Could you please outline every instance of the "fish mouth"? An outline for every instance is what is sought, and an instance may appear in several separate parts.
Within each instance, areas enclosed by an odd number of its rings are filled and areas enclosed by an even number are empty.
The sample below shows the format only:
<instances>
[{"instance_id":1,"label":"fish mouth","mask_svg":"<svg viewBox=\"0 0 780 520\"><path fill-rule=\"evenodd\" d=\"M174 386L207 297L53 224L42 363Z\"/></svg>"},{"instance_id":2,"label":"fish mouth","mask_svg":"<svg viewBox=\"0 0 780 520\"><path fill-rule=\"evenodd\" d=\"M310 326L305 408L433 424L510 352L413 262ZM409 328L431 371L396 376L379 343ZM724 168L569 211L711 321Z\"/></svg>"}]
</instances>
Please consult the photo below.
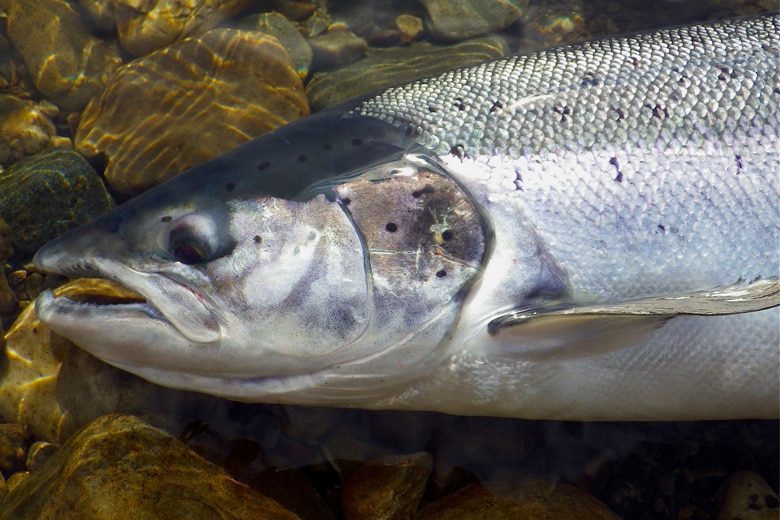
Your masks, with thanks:
<instances>
[{"instance_id":1,"label":"fish mouth","mask_svg":"<svg viewBox=\"0 0 780 520\"><path fill-rule=\"evenodd\" d=\"M36 302L36 312L41 320L57 329L69 330L81 324L85 328L107 327L120 320L138 327L151 324L150 319L158 325L167 325L188 341L200 344L213 343L221 339L222 333L219 323L207 302L198 292L176 276L165 272L143 271L132 267L112 256L92 254L73 262L69 262L61 244L56 241L41 249L34 258L35 265L42 270L72 277L100 278L103 283L80 291L76 288L58 293L50 291L43 292Z\"/></svg>"}]
</instances>

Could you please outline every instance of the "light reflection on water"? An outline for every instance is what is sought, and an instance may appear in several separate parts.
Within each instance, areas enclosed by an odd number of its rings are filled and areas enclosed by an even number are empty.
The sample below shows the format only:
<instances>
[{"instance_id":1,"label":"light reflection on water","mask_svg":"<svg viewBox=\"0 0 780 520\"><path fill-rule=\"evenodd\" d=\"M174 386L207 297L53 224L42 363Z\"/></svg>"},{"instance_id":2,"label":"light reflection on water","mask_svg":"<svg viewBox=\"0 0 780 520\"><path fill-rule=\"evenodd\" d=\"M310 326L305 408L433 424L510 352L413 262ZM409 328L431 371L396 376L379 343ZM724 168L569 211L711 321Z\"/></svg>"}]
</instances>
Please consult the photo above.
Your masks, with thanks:
<instances>
[{"instance_id":1,"label":"light reflection on water","mask_svg":"<svg viewBox=\"0 0 780 520\"><path fill-rule=\"evenodd\" d=\"M476 417L458 417L429 413L373 412L221 403L211 398L182 398L182 402L167 402L167 410L178 408L178 420L191 427L182 434L189 444L214 460L242 459L233 466L237 477L248 480L264 467L309 467L309 472L336 471L342 460L364 460L382 454L402 454L429 450L434 456L434 486L451 486L454 482L536 476L576 483L602 499L627 519L655 512L659 518L675 518L682 506L696 505L711 511L711 497L724 477L737 470L750 469L764 476L776 490L778 486L778 421L734 421L690 423L568 423ZM695 2L671 3L658 0L631 7L620 2L533 2L522 23L512 25L505 32L513 52L607 34L682 23L716 14L723 16L753 11L756 5L720 2ZM0 86L2 93L24 91L31 86L8 60L0 65L5 84ZM241 451L231 448L237 438L251 438L259 450L251 460L243 459ZM56 120L58 135L72 138L69 115L63 111ZM350 19L351 2L335 3L332 10ZM87 391L82 402L69 403L76 407L91 401ZM387 2L376 2L375 10L387 9ZM668 490L668 479L675 481L675 491ZM361 3L358 9L365 10L370 3ZM298 72L305 76L308 69L300 68Z\"/></svg>"}]
</instances>

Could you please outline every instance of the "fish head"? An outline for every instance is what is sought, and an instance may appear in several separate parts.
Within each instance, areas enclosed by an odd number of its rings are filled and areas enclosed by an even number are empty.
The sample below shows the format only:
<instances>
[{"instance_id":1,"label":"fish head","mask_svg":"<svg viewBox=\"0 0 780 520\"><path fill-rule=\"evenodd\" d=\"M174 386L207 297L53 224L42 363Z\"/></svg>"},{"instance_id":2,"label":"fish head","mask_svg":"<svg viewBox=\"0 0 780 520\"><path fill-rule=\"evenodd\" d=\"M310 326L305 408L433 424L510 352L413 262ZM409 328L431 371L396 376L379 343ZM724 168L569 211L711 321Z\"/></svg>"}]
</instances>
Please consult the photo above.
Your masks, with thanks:
<instances>
[{"instance_id":1,"label":"fish head","mask_svg":"<svg viewBox=\"0 0 780 520\"><path fill-rule=\"evenodd\" d=\"M278 148L306 140L276 135L200 166L129 201L92 222L62 236L41 248L33 260L40 269L72 276L109 278L140 295L130 300L84 302L45 291L36 302L37 316L54 330L106 362L166 386L201 391L240 400L318 404L349 402L383 393L382 385L399 385L415 376L457 319L459 299L479 272L489 234L480 212L465 190L430 157L393 146L367 147L365 153L355 152L355 137L341 136L354 161L345 169L342 158L331 164L325 157L313 158L319 170L318 176L279 185L300 184L296 189L273 189L281 175L294 180L301 165L298 147L280 155ZM268 166L267 157L283 157ZM338 152L339 145L322 148Z\"/></svg>"}]
</instances>

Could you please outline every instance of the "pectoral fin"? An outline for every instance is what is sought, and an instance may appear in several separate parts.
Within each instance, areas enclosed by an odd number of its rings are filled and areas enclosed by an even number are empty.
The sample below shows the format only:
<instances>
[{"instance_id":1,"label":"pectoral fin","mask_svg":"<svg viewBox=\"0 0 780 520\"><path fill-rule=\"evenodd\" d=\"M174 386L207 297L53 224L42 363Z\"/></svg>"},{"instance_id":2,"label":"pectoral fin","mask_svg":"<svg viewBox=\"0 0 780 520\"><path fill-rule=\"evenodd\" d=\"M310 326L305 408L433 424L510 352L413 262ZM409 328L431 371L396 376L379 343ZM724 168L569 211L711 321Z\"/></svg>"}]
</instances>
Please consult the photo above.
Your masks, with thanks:
<instances>
[{"instance_id":1,"label":"pectoral fin","mask_svg":"<svg viewBox=\"0 0 780 520\"><path fill-rule=\"evenodd\" d=\"M668 320L681 315L705 316L726 315L757 311L780 305L780 280L760 280L747 284L739 284L714 290L663 296L612 303L556 306L510 313L492 320L488 325L488 330L502 354L532 358L557 357L582 357L604 353L640 343Z\"/></svg>"}]
</instances>

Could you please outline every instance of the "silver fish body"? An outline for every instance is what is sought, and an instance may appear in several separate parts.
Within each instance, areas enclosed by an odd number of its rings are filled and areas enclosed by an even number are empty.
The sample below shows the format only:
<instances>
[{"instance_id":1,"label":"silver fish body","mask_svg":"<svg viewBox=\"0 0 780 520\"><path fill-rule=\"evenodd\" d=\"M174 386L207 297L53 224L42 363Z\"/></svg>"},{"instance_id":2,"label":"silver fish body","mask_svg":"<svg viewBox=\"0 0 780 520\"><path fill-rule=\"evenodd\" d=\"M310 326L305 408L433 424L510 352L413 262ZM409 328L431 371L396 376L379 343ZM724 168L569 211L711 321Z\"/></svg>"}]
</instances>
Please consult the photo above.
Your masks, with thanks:
<instances>
[{"instance_id":1,"label":"silver fish body","mask_svg":"<svg viewBox=\"0 0 780 520\"><path fill-rule=\"evenodd\" d=\"M157 383L248 401L421 410L548 419L650 420L776 417L780 414L780 309L779 259L780 21L775 14L582 43L505 59L392 88L289 125L183 174L41 248L34 261L42 268L67 274L113 278L147 298L145 303L86 305L44 292L35 305L39 316L55 330L106 361Z\"/></svg>"}]
</instances>

